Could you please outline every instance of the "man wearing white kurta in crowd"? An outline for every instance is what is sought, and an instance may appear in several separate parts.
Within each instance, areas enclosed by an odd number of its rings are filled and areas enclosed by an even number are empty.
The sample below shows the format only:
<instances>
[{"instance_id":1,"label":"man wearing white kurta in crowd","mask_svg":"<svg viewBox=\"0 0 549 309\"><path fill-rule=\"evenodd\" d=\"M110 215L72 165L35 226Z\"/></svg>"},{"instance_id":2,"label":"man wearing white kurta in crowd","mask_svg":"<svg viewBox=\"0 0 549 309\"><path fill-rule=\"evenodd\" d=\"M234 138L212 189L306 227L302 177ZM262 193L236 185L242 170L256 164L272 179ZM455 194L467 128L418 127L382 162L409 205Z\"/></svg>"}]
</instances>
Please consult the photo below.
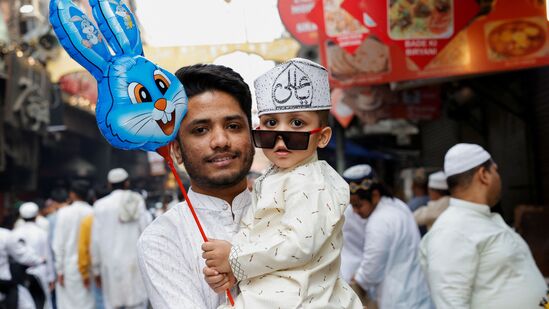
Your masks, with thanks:
<instances>
[{"instance_id":1,"label":"man wearing white kurta in crowd","mask_svg":"<svg viewBox=\"0 0 549 309\"><path fill-rule=\"evenodd\" d=\"M429 175L428 190L430 201L424 206L420 207L414 211L414 218L419 226L425 226L429 231L439 215L448 208L450 199L446 179L444 172L440 171Z\"/></svg>"},{"instance_id":2,"label":"man wearing white kurta in crowd","mask_svg":"<svg viewBox=\"0 0 549 309\"><path fill-rule=\"evenodd\" d=\"M56 295L57 307L60 309L83 309L94 308L94 302L91 290L86 288L83 283L82 277L78 269L78 256L77 245L80 225L83 218L92 213L92 207L84 201L90 187L89 182L82 180L75 180L71 185L69 195L70 205L62 208L58 211L57 220L54 234L53 247L57 276Z\"/></svg>"},{"instance_id":3,"label":"man wearing white kurta in crowd","mask_svg":"<svg viewBox=\"0 0 549 309\"><path fill-rule=\"evenodd\" d=\"M361 262L364 245L365 235L365 227L367 220L362 218L352 210L352 206L348 206L344 212L345 220L343 227L343 246L341 254L341 277L350 284ZM345 172L343 176L345 179Z\"/></svg>"},{"instance_id":4,"label":"man wearing white kurta in crowd","mask_svg":"<svg viewBox=\"0 0 549 309\"><path fill-rule=\"evenodd\" d=\"M11 280L12 278L9 262L9 257L11 257L18 263L29 266L35 266L43 264L46 262L45 258L40 256L31 248L18 241L12 231L0 227L0 280ZM28 309L34 309L35 307L33 299L27 289L21 286L17 286L17 308L11 301L7 308ZM6 295L0 293L0 301L6 302Z\"/></svg>"},{"instance_id":5,"label":"man wearing white kurta in crowd","mask_svg":"<svg viewBox=\"0 0 549 309\"><path fill-rule=\"evenodd\" d=\"M102 289L105 304L105 308L147 308L147 298L145 288L138 269L137 254L137 242L142 232L151 221L151 217L146 209L144 200L139 194L129 190L129 176L125 169L115 168L108 172L108 181L113 191L108 195L96 201L94 205L92 231L91 258L95 280Z\"/></svg>"},{"instance_id":6,"label":"man wearing white kurta in crowd","mask_svg":"<svg viewBox=\"0 0 549 309\"><path fill-rule=\"evenodd\" d=\"M451 194L450 206L439 217L421 242L421 253L422 263L427 273L434 301L438 309L453 308L496 308L500 309L537 308L547 289L544 279L536 265L525 241L507 225L499 214L490 212L490 208L499 201L501 192L501 182L497 167L489 153L476 144L457 144L448 150L444 163L444 169Z\"/></svg>"},{"instance_id":7,"label":"man wearing white kurta in crowd","mask_svg":"<svg viewBox=\"0 0 549 309\"><path fill-rule=\"evenodd\" d=\"M363 218L368 218L365 230L365 242L362 259L354 279L362 288L368 292L368 296L376 300L379 308L386 309L411 308L434 308L430 296L428 284L419 262L418 249L420 239L419 230L407 205L398 199L393 197L385 187L376 179L367 176L361 179L357 179L349 182L353 210Z\"/></svg>"},{"instance_id":8,"label":"man wearing white kurta in crowd","mask_svg":"<svg viewBox=\"0 0 549 309\"><path fill-rule=\"evenodd\" d=\"M36 277L39 281L44 292L45 302L44 308L48 309L52 307L50 292L50 287L52 287L55 280L55 275L53 267L53 260L48 239L48 233L38 226L34 220L35 220L38 215L39 209L38 205L32 202L22 203L19 209L20 216L25 222L13 231L14 237L20 241L24 242L28 246L33 249L35 253L42 257L45 257L47 263L29 267L26 271L27 273Z\"/></svg>"},{"instance_id":9,"label":"man wearing white kurta in crowd","mask_svg":"<svg viewBox=\"0 0 549 309\"><path fill-rule=\"evenodd\" d=\"M229 68L216 65L195 65L180 69L176 75L183 84L188 98L188 111L181 124L177 140L171 144L171 148L179 164L183 163L189 175L191 185L188 196L207 236L211 239L220 239L231 240L238 230L238 223L251 202L250 193L247 189L246 176L251 166L254 152L251 142L250 130L251 124L251 97L249 88L240 75ZM152 308L173 309L189 308L194 309L214 309L226 300L224 294L214 292L204 280L202 273L205 263L201 255L202 238L185 201L172 208L154 221L145 229L138 243L139 264Z\"/></svg>"}]
</instances>

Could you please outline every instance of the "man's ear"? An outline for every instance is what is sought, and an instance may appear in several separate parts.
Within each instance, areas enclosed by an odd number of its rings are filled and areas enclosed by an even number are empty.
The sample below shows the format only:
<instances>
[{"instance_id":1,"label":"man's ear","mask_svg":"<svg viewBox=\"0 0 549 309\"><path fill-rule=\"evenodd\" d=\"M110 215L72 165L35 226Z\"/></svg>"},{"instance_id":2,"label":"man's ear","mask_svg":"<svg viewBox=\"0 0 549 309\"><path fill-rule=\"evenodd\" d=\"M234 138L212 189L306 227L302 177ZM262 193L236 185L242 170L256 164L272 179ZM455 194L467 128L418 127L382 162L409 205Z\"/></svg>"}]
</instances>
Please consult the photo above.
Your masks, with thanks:
<instances>
[{"instance_id":1,"label":"man's ear","mask_svg":"<svg viewBox=\"0 0 549 309\"><path fill-rule=\"evenodd\" d=\"M318 148L325 148L328 144L331 138L332 134L332 129L329 127L324 127L319 133Z\"/></svg>"},{"instance_id":2,"label":"man's ear","mask_svg":"<svg viewBox=\"0 0 549 309\"><path fill-rule=\"evenodd\" d=\"M172 140L174 141L170 142L170 148L171 152L175 158L178 164L182 164L183 163L183 159L181 155L182 148L181 150L180 143L176 140Z\"/></svg>"},{"instance_id":3,"label":"man's ear","mask_svg":"<svg viewBox=\"0 0 549 309\"><path fill-rule=\"evenodd\" d=\"M484 166L481 166L478 170L475 176L479 178L477 179L483 184L487 185L489 184L491 175L490 174L490 170L485 168Z\"/></svg>"}]
</instances>

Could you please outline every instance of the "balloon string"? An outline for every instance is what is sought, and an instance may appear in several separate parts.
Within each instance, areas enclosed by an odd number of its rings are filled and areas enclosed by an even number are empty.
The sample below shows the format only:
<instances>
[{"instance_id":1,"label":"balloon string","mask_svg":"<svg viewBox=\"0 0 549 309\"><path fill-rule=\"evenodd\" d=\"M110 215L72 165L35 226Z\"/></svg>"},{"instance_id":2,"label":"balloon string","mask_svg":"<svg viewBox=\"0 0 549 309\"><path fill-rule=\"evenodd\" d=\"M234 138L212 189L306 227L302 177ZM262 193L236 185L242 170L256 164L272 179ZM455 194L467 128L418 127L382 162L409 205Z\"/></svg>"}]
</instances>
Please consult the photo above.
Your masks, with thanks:
<instances>
[{"instance_id":1,"label":"balloon string","mask_svg":"<svg viewBox=\"0 0 549 309\"><path fill-rule=\"evenodd\" d=\"M170 156L168 146L160 147L157 152L166 160L177 182L179 187L190 210L204 242L209 241L203 229L198 217L195 212L194 208L188 196L177 171ZM227 299L228 297L231 306L234 306L234 300L231 294L229 289L226 289Z\"/></svg>"}]
</instances>

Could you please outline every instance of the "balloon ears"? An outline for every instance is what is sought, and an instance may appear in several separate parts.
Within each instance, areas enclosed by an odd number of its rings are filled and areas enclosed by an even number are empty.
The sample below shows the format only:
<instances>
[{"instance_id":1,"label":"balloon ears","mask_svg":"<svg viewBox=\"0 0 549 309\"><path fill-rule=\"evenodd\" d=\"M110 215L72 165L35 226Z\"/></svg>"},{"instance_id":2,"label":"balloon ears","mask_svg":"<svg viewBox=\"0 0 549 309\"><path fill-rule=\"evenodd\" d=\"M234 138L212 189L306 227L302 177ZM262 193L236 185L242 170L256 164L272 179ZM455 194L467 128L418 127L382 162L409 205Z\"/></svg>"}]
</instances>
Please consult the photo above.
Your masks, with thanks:
<instances>
[{"instance_id":1,"label":"balloon ears","mask_svg":"<svg viewBox=\"0 0 549 309\"><path fill-rule=\"evenodd\" d=\"M102 35L90 19L70 0L55 0L50 2L50 21L56 34L59 39L60 43L70 55L74 59L89 71L98 81L102 78L112 57Z\"/></svg>"}]
</instances>

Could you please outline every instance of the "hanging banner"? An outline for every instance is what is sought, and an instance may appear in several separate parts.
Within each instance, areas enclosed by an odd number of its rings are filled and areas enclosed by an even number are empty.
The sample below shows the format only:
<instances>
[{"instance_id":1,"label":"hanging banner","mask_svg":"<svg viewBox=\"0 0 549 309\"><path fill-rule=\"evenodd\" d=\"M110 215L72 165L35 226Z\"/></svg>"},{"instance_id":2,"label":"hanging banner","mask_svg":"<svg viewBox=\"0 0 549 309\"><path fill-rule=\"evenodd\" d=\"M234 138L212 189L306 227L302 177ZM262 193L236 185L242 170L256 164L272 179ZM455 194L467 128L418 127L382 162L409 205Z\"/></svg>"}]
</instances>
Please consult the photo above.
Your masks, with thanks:
<instances>
[{"instance_id":1,"label":"hanging banner","mask_svg":"<svg viewBox=\"0 0 549 309\"><path fill-rule=\"evenodd\" d=\"M341 88L401 81L465 75L543 66L549 64L549 51L548 47L549 29L544 6L533 0L499 0L494 2L488 14L474 17L474 12L478 11L478 6L475 1L463 0L418 1L398 0L376 1L346 0L341 4L369 31L354 53L350 53L340 46L335 39L327 34L327 30L321 31L327 23L323 15L325 2L334 0L318 0L314 8L308 16L310 20L317 23L319 30L319 45L321 62L328 69L332 86ZM405 12L410 12L412 17L404 18ZM381 13L374 11L374 7L378 9Z\"/></svg>"}]
</instances>

